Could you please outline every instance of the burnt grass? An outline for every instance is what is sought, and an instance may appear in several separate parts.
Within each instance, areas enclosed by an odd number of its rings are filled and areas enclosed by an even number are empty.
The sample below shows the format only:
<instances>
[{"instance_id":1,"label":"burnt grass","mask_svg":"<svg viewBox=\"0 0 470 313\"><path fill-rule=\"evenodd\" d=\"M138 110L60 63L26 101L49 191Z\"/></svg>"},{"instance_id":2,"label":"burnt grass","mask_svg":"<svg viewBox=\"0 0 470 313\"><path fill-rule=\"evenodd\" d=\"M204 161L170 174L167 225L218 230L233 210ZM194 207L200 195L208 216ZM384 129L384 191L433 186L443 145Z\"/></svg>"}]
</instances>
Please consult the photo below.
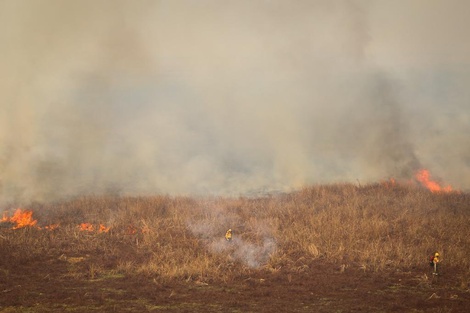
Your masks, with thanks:
<instances>
[{"instance_id":1,"label":"burnt grass","mask_svg":"<svg viewBox=\"0 0 470 313\"><path fill-rule=\"evenodd\" d=\"M21 207L25 210L32 210L38 222L36 226L12 229L12 223L0 223L0 312L309 312L470 312L470 195L464 192L434 193L411 186L384 183L361 186L342 184L309 187L290 193L235 198L150 196L146 197L108 196L90 196L49 203L32 203ZM442 256L438 277L433 275L427 256L438 250ZM95 225L94 231L81 231L78 225L85 222ZM224 236L228 227L233 229L234 238L232 242L225 241ZM109 232L98 232L100 223L110 228ZM48 231L44 226L59 223L59 227ZM10 203L11 211L18 206Z\"/></svg>"}]
</instances>

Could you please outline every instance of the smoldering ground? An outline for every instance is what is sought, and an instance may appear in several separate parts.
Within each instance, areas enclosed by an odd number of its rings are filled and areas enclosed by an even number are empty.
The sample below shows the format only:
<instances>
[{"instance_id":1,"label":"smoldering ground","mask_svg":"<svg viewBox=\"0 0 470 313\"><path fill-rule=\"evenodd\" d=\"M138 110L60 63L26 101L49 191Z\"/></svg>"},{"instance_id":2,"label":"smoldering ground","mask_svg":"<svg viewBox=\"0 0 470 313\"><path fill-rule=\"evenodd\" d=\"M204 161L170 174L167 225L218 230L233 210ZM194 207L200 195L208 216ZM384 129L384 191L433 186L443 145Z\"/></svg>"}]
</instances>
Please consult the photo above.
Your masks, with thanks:
<instances>
[{"instance_id":1,"label":"smoldering ground","mask_svg":"<svg viewBox=\"0 0 470 313\"><path fill-rule=\"evenodd\" d=\"M5 1L0 3L0 40L2 47L0 66L0 189L2 201L44 201L81 194L117 192L131 194L241 194L255 190L274 190L294 188L305 184L352 181L369 182L391 177L406 178L422 165L459 190L470 188L469 112L468 108L469 54L465 31L468 27L468 4L464 1L393 1L193 1Z\"/></svg>"},{"instance_id":2,"label":"smoldering ground","mask_svg":"<svg viewBox=\"0 0 470 313\"><path fill-rule=\"evenodd\" d=\"M257 268L266 264L272 255L275 254L277 247L276 237L278 225L278 221L269 218L255 217L247 217L245 212L237 212L240 208L233 210L227 210L219 208L217 200L206 200L201 203L201 216L191 219L187 221L187 226L190 231L204 242L208 250L213 253L221 253L234 262L241 262L245 265L251 268ZM232 236L231 240L226 240L223 235L228 228L232 229ZM253 211L260 210L253 202L249 210Z\"/></svg>"}]
</instances>

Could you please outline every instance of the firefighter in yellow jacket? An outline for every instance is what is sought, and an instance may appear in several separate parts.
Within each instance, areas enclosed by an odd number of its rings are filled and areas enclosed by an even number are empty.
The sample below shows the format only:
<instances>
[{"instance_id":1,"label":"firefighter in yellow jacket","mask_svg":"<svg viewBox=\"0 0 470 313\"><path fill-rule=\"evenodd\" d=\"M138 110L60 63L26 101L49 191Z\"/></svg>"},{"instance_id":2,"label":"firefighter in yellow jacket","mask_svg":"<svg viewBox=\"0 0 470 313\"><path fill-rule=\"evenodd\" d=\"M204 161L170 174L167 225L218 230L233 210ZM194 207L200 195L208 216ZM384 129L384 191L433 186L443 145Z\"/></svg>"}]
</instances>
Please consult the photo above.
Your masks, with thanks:
<instances>
[{"instance_id":1,"label":"firefighter in yellow jacket","mask_svg":"<svg viewBox=\"0 0 470 313\"><path fill-rule=\"evenodd\" d=\"M228 229L225 235L225 239L228 241L231 241L232 239L232 230L230 229Z\"/></svg>"},{"instance_id":2,"label":"firefighter in yellow jacket","mask_svg":"<svg viewBox=\"0 0 470 313\"><path fill-rule=\"evenodd\" d=\"M440 254L437 252L436 251L432 257L431 255L430 265L433 266L434 272L433 270L433 275L438 275L438 271L440 259Z\"/></svg>"}]
</instances>

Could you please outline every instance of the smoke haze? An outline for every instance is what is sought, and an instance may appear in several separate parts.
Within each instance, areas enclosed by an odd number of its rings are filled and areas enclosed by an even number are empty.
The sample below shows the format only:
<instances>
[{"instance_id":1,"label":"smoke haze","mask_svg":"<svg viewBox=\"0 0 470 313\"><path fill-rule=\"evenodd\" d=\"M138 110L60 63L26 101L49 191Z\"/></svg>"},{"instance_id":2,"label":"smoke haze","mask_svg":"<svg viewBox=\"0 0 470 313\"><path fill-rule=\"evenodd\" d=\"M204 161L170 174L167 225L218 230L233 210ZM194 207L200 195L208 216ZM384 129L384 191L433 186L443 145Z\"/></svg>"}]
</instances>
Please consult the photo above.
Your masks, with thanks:
<instances>
[{"instance_id":1,"label":"smoke haze","mask_svg":"<svg viewBox=\"0 0 470 313\"><path fill-rule=\"evenodd\" d=\"M122 1L18 1L2 0L0 4L0 201L42 201L83 194L113 192L132 194L242 194L263 190L285 190L309 184L354 181L371 182L392 177L409 179L418 168L425 167L434 175L457 189L470 190L470 43L467 38L470 20L470 4L466 1L218 1L214 0Z\"/></svg>"}]
</instances>

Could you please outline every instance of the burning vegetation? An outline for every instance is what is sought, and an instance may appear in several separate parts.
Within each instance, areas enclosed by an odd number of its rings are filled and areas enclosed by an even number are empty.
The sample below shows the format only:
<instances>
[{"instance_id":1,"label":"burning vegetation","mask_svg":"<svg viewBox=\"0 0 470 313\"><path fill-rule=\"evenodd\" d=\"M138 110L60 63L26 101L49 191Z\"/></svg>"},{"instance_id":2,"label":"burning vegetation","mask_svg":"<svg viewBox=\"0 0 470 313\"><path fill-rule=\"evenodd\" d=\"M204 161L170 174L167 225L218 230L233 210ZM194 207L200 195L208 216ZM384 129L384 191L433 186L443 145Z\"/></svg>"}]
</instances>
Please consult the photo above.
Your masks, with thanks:
<instances>
[{"instance_id":1,"label":"burning vegetation","mask_svg":"<svg viewBox=\"0 0 470 313\"><path fill-rule=\"evenodd\" d=\"M432 179L431 176L430 171L426 169L419 169L414 175L413 179L397 181L395 178L391 178L388 180L383 182L383 186L390 187L399 184L410 186L412 187L417 185L418 186L424 188L429 191L433 193L459 193L459 191L454 190L450 185L444 186L437 181Z\"/></svg>"},{"instance_id":2,"label":"burning vegetation","mask_svg":"<svg viewBox=\"0 0 470 313\"><path fill-rule=\"evenodd\" d=\"M349 184L311 187L292 193L258 198L222 199L201 199L160 197L138 198L86 198L47 207L37 207L37 213L47 211L47 220L39 213L39 221L44 220L50 223L40 223L35 218L32 210L17 209L11 216L5 212L0 222L2 231L29 228L41 230L37 235L50 233L66 240L82 240L77 234L109 234L103 238L102 246L108 251L113 242L125 242L125 250L139 248L132 253L140 253L144 244L150 251L161 251L150 259L137 261L130 258L128 262L137 262L131 271L154 272L164 276L170 274L162 272L162 268L152 266L170 261L162 256L166 253L184 261L188 255L204 255L210 259L200 261L210 268L213 261L235 263L245 266L275 268L284 262L282 258L302 254L308 259L327 258L334 261L367 263L369 268L382 269L392 262L396 267L406 267L418 264L424 250L452 251L467 265L468 259L458 246L469 239L453 238L451 246L448 240L436 238L425 230L433 225L432 229L449 229L453 216L457 218L451 229L466 228L453 235L469 233L468 224L461 222L469 218L470 211L468 195L464 193L450 193L451 187L439 187L424 170L419 175L419 181L432 192L390 180L385 184L358 186ZM185 275L192 272L195 262L182 264L172 275ZM77 243L81 248L80 253L88 251L94 241ZM451 202L455 202L451 209L461 213L447 218L446 208ZM112 227L102 223L80 222L80 220L113 220ZM237 237L232 241L232 228L236 229ZM416 243L410 245L408 239L416 236ZM115 268L124 269L124 263L118 263ZM381 247L379 250L369 250L371 246ZM14 242L13 232L8 238ZM218 253L223 253L227 258L222 257ZM353 251L363 251L359 255Z\"/></svg>"},{"instance_id":3,"label":"burning vegetation","mask_svg":"<svg viewBox=\"0 0 470 313\"><path fill-rule=\"evenodd\" d=\"M11 229L17 229L29 226L31 227L37 225L37 220L32 219L33 212L28 210L17 209L14 213L12 217L8 217L7 213L3 213L3 217L0 221L0 222L5 223L9 223L13 225Z\"/></svg>"},{"instance_id":4,"label":"burning vegetation","mask_svg":"<svg viewBox=\"0 0 470 313\"><path fill-rule=\"evenodd\" d=\"M52 231L57 229L60 227L60 223L50 224L43 227L37 226L38 221L33 218L33 211L29 210L25 210L18 208L10 218L6 212L3 213L2 219L0 219L0 223L4 225L11 225L10 229L18 229L28 227L33 227L37 229L43 229ZM90 223L82 223L76 227L78 227L80 231L85 231L92 232L96 230L99 233L105 233L109 231L110 227L100 224L96 227Z\"/></svg>"},{"instance_id":5,"label":"burning vegetation","mask_svg":"<svg viewBox=\"0 0 470 313\"><path fill-rule=\"evenodd\" d=\"M99 233L105 233L109 231L110 229L110 227L106 227L105 225L101 224L98 225L100 226L94 226L93 224L89 223L81 223L81 224L76 227L78 227L80 231L93 232L95 231Z\"/></svg>"},{"instance_id":6,"label":"burning vegetation","mask_svg":"<svg viewBox=\"0 0 470 313\"><path fill-rule=\"evenodd\" d=\"M450 266L470 265L467 255L470 229L470 200L467 193L453 192L450 186L443 187L433 179L427 170L419 170L414 180L404 183L391 179L381 184L361 186L342 184L309 187L296 192L252 198L233 198L135 197L86 197L48 207L35 205L41 222L34 218L32 210L16 209L11 216L5 211L0 221L0 232L29 228L37 230L32 236L55 236L53 241L44 241L44 245L25 253L32 254L56 251L62 255L60 241L68 242L67 246L76 248L65 252L80 255L101 251L106 263L111 257L113 270L130 274L144 273L150 276L187 279L191 277L206 280L227 280L235 268L243 272L244 268L276 271L280 268L308 268L313 260L322 259L332 262L359 264L374 271L385 270L391 267L407 269L420 264L423 254L436 249L452 255ZM16 232L8 232L0 244L15 245ZM427 229L455 229L441 238ZM92 240L84 239L95 234L108 234L104 236L97 236ZM98 221L112 221L112 227ZM29 232L18 232L23 239ZM237 231L233 238L232 228ZM426 188L417 188L416 183Z\"/></svg>"},{"instance_id":7,"label":"burning vegetation","mask_svg":"<svg viewBox=\"0 0 470 313\"><path fill-rule=\"evenodd\" d=\"M195 284L199 286L254 282L253 277L262 278L263 284L283 281L287 284L296 277L316 277L314 273L320 266L331 266L342 270L327 275L342 275L352 271L363 277L383 272L383 277L393 277L400 272L412 282L426 272L433 278L428 256L438 250L442 257L442 278L453 274L452 279L466 287L470 280L468 250L470 243L470 200L469 193L433 192L408 184L394 183L365 185L341 184L313 186L289 193L251 197L226 198L208 197L191 198L162 196L146 197L87 197L47 205L35 204L35 211L19 209L12 215L4 214L0 224L0 266L4 272L14 273L16 264L28 264L32 260L65 268L61 275L50 274L49 279L87 281L120 275L126 282L132 279L151 286L171 284ZM98 221L112 221L111 226L106 226ZM40 227L43 222L49 226Z\"/></svg>"},{"instance_id":8,"label":"burning vegetation","mask_svg":"<svg viewBox=\"0 0 470 313\"><path fill-rule=\"evenodd\" d=\"M432 180L431 177L429 170L424 169L420 169L416 174L415 177L418 182L423 186L432 192L452 192L453 190L451 186L446 186L444 187L436 181Z\"/></svg>"}]
</instances>

